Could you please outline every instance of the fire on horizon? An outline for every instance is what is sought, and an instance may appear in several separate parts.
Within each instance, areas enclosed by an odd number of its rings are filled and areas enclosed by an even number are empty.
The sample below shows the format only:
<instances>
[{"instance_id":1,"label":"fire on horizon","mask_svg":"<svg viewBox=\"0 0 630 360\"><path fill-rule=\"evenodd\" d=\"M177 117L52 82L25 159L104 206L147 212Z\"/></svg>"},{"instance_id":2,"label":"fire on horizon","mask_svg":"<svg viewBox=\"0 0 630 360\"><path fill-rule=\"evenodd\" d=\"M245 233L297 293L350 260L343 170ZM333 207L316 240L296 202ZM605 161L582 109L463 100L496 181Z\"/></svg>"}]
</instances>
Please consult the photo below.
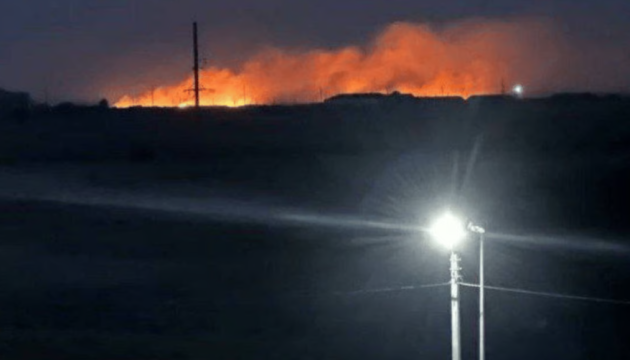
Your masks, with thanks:
<instances>
[{"instance_id":1,"label":"fire on horizon","mask_svg":"<svg viewBox=\"0 0 630 360\"><path fill-rule=\"evenodd\" d=\"M298 103L313 103L341 93L390 93L394 91L427 97L444 96L458 96L466 98L475 95L507 93L516 84L544 76L550 69L544 66L544 61L533 56L537 52L555 55L558 47L557 42L545 22L520 20L511 22L499 21L470 21L440 28L410 23L396 23L387 27L367 46L351 46L335 49L316 49L305 51L270 48L257 54L236 69L213 67L202 69L200 73L201 83L200 104L204 106L238 106L258 104ZM115 103L115 107L148 106L183 108L194 104L195 100L192 92L193 74L179 83L163 85L140 94L124 96Z\"/></svg>"}]
</instances>

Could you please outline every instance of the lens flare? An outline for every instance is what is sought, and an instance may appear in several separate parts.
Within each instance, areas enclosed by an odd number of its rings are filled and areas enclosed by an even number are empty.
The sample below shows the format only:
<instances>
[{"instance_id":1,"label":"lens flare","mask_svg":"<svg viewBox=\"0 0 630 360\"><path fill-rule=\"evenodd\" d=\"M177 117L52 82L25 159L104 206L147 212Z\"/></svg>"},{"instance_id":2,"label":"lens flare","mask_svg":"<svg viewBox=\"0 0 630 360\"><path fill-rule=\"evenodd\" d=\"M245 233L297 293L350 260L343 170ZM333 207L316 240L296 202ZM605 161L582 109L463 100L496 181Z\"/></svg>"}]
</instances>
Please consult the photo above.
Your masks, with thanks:
<instances>
[{"instance_id":1,"label":"lens flare","mask_svg":"<svg viewBox=\"0 0 630 360\"><path fill-rule=\"evenodd\" d=\"M466 231L463 222L457 217L450 213L446 213L439 218L435 220L429 231L434 239L443 246L449 249L452 249L459 244L466 235Z\"/></svg>"}]
</instances>

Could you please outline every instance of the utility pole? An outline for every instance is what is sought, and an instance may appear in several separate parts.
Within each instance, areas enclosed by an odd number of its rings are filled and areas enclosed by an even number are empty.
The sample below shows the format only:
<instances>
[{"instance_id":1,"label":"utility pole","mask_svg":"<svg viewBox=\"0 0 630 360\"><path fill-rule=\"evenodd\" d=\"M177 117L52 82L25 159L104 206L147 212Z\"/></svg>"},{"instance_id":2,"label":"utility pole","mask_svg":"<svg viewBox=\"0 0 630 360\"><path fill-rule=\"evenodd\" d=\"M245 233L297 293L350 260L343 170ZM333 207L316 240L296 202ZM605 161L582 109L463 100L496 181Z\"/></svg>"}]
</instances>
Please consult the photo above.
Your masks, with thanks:
<instances>
[{"instance_id":1,"label":"utility pole","mask_svg":"<svg viewBox=\"0 0 630 360\"><path fill-rule=\"evenodd\" d=\"M481 229L479 233L480 243L480 253L479 286L480 284L479 291L479 360L485 360L485 329L484 292L484 234L485 230Z\"/></svg>"},{"instance_id":2,"label":"utility pole","mask_svg":"<svg viewBox=\"0 0 630 360\"><path fill-rule=\"evenodd\" d=\"M455 251L452 251L450 258L451 286L451 320L452 348L452 360L461 360L461 338L460 334L459 291L460 272L459 261L460 260Z\"/></svg>"},{"instance_id":3,"label":"utility pole","mask_svg":"<svg viewBox=\"0 0 630 360\"><path fill-rule=\"evenodd\" d=\"M198 41L198 37L197 22L193 22L193 41L194 49L193 47L194 65L194 84L195 104L195 108L198 109L200 104L199 97L199 64Z\"/></svg>"},{"instance_id":4,"label":"utility pole","mask_svg":"<svg viewBox=\"0 0 630 360\"><path fill-rule=\"evenodd\" d=\"M484 306L485 308L484 269L484 240L485 228L470 222L468 225L468 230L479 235L479 309L479 360L485 360L485 313Z\"/></svg>"}]
</instances>

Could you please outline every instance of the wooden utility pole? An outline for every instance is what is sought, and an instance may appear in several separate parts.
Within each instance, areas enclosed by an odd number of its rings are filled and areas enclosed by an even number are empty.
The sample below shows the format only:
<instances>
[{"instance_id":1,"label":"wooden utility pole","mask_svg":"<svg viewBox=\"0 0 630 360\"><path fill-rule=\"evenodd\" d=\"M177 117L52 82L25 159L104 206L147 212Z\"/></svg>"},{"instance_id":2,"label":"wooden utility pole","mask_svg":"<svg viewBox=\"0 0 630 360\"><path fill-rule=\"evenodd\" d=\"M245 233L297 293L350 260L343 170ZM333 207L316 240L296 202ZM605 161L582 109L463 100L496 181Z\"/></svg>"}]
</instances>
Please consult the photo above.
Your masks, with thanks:
<instances>
[{"instance_id":1,"label":"wooden utility pole","mask_svg":"<svg viewBox=\"0 0 630 360\"><path fill-rule=\"evenodd\" d=\"M199 84L199 64L198 41L198 37L197 22L193 22L193 41L194 49L193 47L194 67L194 85L195 105L195 109L199 109L200 104L199 91L200 91Z\"/></svg>"}]
</instances>

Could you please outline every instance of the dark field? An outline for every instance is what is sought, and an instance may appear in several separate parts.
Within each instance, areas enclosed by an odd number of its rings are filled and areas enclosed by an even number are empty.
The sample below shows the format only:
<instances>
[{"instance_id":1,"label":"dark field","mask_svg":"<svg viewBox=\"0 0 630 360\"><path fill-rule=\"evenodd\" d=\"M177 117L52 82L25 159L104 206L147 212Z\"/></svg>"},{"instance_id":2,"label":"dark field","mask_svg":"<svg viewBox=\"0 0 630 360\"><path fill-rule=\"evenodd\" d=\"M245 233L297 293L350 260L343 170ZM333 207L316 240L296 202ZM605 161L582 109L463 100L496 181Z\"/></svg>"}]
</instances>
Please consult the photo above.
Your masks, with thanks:
<instances>
[{"instance_id":1,"label":"dark field","mask_svg":"<svg viewBox=\"0 0 630 360\"><path fill-rule=\"evenodd\" d=\"M237 109L206 109L200 114L181 110L72 108L35 109L28 113L8 116L1 121L0 215L0 356L5 359L350 359L447 358L450 348L448 288L374 292L356 291L448 282L448 254L411 226L425 226L435 213L451 203L494 232L486 247L486 282L493 285L629 300L630 293L624 286L630 277L628 230L629 197L630 101L620 98L573 97L521 101L409 102L354 106L323 105ZM624 334L629 331L630 307L487 291L487 359L625 359L630 350ZM463 358L476 357L477 291L464 287L462 300ZM477 243L471 240L462 251L464 281L477 282Z\"/></svg>"}]
</instances>

